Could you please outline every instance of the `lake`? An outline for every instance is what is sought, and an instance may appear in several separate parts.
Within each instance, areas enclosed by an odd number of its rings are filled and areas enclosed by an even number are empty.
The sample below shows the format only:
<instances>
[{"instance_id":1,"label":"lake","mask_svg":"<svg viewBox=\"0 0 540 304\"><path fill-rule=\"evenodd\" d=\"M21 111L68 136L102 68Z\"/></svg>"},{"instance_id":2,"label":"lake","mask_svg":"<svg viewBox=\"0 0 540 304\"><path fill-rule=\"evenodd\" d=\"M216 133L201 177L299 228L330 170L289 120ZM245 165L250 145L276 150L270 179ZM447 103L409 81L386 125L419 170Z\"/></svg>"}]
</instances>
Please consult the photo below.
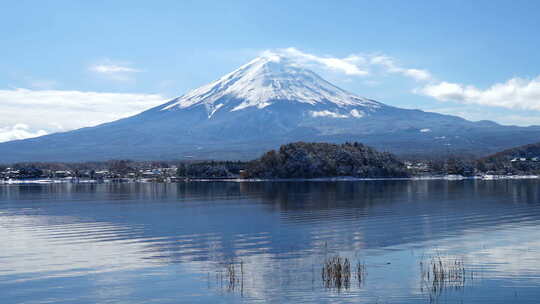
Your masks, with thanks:
<instances>
[{"instance_id":1,"label":"lake","mask_svg":"<svg viewBox=\"0 0 540 304\"><path fill-rule=\"evenodd\" d=\"M0 185L0 303L386 303L537 303L540 296L540 180L465 180L457 181L435 180L396 180L392 181L290 182L193 182L173 184L96 184Z\"/></svg>"}]
</instances>

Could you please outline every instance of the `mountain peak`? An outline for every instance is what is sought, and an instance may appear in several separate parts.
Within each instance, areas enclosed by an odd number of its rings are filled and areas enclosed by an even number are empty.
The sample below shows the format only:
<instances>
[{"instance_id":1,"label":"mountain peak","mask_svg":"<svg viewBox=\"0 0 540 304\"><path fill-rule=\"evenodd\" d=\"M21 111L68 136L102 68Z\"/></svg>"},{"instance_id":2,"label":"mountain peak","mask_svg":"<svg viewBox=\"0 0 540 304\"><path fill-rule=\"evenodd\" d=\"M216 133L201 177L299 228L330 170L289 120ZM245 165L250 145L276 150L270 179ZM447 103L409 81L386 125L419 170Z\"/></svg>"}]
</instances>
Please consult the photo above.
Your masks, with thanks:
<instances>
[{"instance_id":1,"label":"mountain peak","mask_svg":"<svg viewBox=\"0 0 540 304\"><path fill-rule=\"evenodd\" d=\"M300 63L283 56L266 54L255 59L217 80L176 99L133 116L93 127L0 144L0 154L5 162L52 161L80 161L118 159L137 159L156 160L177 159L181 157L200 159L251 159L284 143L301 141L326 142L361 141L387 151L410 155L422 153L464 153L483 154L540 140L540 128L509 127L472 122L457 117L387 106L381 103L360 97L343 90L323 79ZM498 134L499 140L493 140L494 134Z\"/></svg>"},{"instance_id":2,"label":"mountain peak","mask_svg":"<svg viewBox=\"0 0 540 304\"><path fill-rule=\"evenodd\" d=\"M171 110L204 105L207 109L210 116L221 108L229 108L229 111L237 111L252 107L261 109L278 102L299 102L313 105L321 103L341 107L351 106L374 107L380 107L380 103L352 94L328 82L314 72L287 57L273 53L267 53L256 58L232 72L217 80L192 91L176 99L164 106L161 110Z\"/></svg>"}]
</instances>

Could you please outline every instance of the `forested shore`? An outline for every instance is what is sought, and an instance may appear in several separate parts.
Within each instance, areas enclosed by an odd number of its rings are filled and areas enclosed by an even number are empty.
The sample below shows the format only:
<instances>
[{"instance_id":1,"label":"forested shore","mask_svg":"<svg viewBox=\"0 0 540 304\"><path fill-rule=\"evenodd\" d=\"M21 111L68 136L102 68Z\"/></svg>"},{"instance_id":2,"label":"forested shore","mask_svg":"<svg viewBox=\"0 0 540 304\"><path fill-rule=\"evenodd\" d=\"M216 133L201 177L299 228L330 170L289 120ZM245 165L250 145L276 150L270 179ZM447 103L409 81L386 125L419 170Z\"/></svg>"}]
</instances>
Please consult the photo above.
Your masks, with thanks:
<instances>
[{"instance_id":1,"label":"forested shore","mask_svg":"<svg viewBox=\"0 0 540 304\"><path fill-rule=\"evenodd\" d=\"M380 152L368 146L356 142L340 144L296 142L284 145L277 150L271 150L253 161L211 161L201 160L149 161L115 160L99 162L66 163L60 162L34 163L20 163L0 165L0 180L23 179L83 179L100 181L113 179L167 181L194 179L302 179L348 177L355 178L397 178L451 176L469 177L490 175L497 176L533 175L540 174L540 145L530 145L507 150L490 156L476 159L469 156L454 155L443 157L408 160L399 158L387 152Z\"/></svg>"}]
</instances>

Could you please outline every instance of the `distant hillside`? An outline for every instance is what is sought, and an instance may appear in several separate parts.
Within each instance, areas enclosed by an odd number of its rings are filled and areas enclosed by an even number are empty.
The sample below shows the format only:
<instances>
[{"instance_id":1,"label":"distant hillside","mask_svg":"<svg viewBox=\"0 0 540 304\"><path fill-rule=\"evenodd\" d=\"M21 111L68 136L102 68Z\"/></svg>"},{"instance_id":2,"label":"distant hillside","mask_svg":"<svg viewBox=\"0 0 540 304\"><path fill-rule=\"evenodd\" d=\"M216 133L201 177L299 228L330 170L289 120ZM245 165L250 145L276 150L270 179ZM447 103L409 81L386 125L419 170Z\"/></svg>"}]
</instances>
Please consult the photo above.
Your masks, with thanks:
<instances>
[{"instance_id":1,"label":"distant hillside","mask_svg":"<svg viewBox=\"0 0 540 304\"><path fill-rule=\"evenodd\" d=\"M379 152L374 149L359 143L332 144L326 143L312 143L298 142L281 146L278 151L273 150L266 153L261 158L251 162L246 171L246 177L257 178L307 178L328 177L349 176L366 178L399 177L408 177L404 164L397 160L392 154Z\"/></svg>"},{"instance_id":2,"label":"distant hillside","mask_svg":"<svg viewBox=\"0 0 540 304\"><path fill-rule=\"evenodd\" d=\"M529 158L540 157L540 142L538 143L530 144L513 148L508 149L494 154L484 158L486 160L490 159L493 160L509 160L513 158L520 157Z\"/></svg>"},{"instance_id":3,"label":"distant hillside","mask_svg":"<svg viewBox=\"0 0 540 304\"><path fill-rule=\"evenodd\" d=\"M530 144L505 150L483 158L478 161L478 167L484 171L503 171L506 173L540 173L540 142L538 143Z\"/></svg>"}]
</instances>

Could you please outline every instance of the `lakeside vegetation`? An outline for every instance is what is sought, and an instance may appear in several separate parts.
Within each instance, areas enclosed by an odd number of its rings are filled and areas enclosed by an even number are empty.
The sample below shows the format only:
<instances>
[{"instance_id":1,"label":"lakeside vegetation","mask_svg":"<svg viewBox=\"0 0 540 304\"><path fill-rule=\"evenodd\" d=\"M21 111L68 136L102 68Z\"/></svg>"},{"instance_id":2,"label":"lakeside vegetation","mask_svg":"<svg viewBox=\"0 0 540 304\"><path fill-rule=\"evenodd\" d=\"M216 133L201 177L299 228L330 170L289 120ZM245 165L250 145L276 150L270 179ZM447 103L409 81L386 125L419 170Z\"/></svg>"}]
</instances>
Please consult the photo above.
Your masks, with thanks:
<instances>
[{"instance_id":1,"label":"lakeside vegetation","mask_svg":"<svg viewBox=\"0 0 540 304\"><path fill-rule=\"evenodd\" d=\"M379 152L372 148L359 143L332 144L326 143L310 143L298 142L281 146L278 151L273 150L266 153L260 158L249 163L246 172L246 177L251 178L309 178L345 176L365 178L410 177L403 163L395 158L392 154Z\"/></svg>"},{"instance_id":2,"label":"lakeside vegetation","mask_svg":"<svg viewBox=\"0 0 540 304\"><path fill-rule=\"evenodd\" d=\"M498 172L501 174L540 174L540 143L535 143L505 150L500 152L478 160L478 164L480 168L486 171Z\"/></svg>"},{"instance_id":3,"label":"lakeside vegetation","mask_svg":"<svg viewBox=\"0 0 540 304\"><path fill-rule=\"evenodd\" d=\"M250 161L148 161L114 160L103 162L64 163L60 162L48 163L21 163L0 165L0 180L16 179L67 178L98 180L120 180L124 179L137 180L168 181L191 179L230 179L235 178L258 179L321 178L344 177L367 178L392 178L441 176L450 175L468 177L478 175L533 175L540 174L540 143L509 149L493 155L477 159L467 156L452 155L445 158L402 160L389 153L381 152L360 143L347 143L341 144L296 142L284 145L277 150L269 151L257 159Z\"/></svg>"}]
</instances>

